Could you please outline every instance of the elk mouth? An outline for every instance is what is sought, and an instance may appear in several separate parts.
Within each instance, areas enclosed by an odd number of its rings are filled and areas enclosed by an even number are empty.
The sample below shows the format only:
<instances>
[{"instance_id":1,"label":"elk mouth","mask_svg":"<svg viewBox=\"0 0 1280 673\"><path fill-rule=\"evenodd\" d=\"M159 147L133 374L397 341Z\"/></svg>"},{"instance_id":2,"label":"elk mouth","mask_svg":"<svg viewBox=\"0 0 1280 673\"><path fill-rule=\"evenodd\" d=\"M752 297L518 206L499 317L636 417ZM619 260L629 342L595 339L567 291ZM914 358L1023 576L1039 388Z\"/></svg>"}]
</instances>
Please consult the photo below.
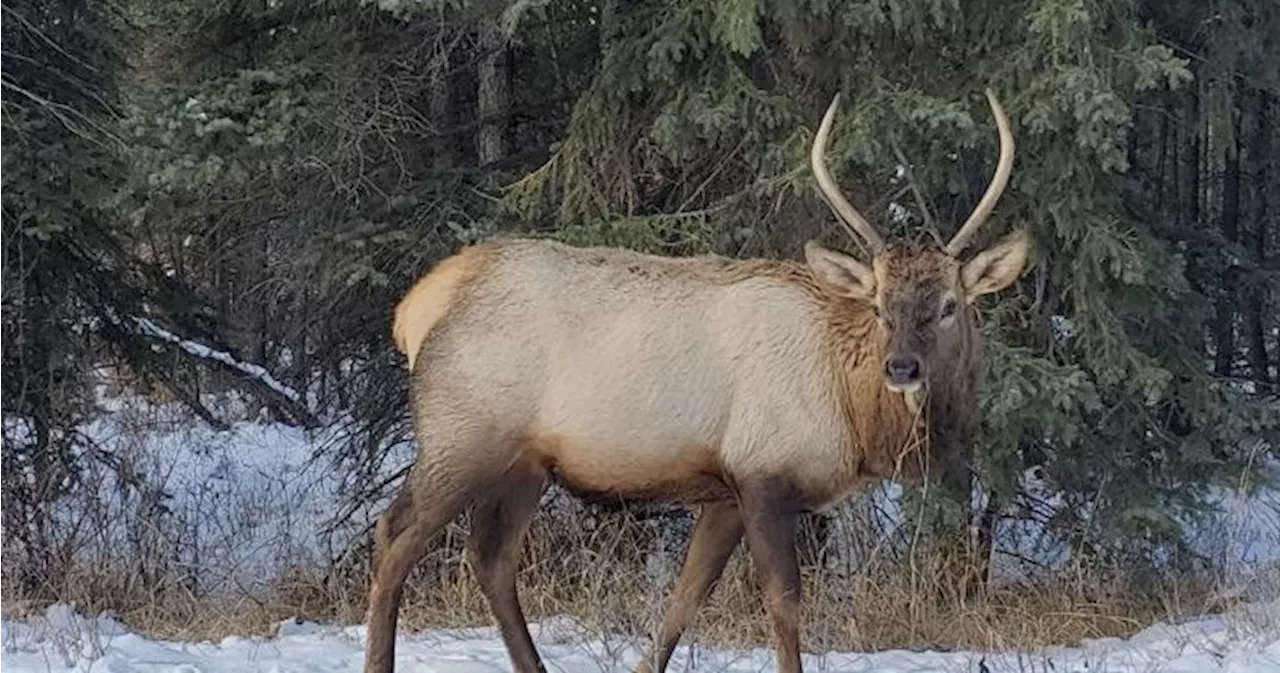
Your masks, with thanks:
<instances>
[{"instance_id":1,"label":"elk mouth","mask_svg":"<svg viewBox=\"0 0 1280 673\"><path fill-rule=\"evenodd\" d=\"M920 412L920 403L924 397L924 367L919 365L909 370L900 366L896 368L888 363L884 369L884 387L891 393L896 393L902 395L902 402L906 402L906 407L913 413Z\"/></svg>"},{"instance_id":2,"label":"elk mouth","mask_svg":"<svg viewBox=\"0 0 1280 673\"><path fill-rule=\"evenodd\" d=\"M886 380L885 385L889 391L906 395L915 394L922 390L923 384L920 380L917 380L905 383L897 383L890 380Z\"/></svg>"},{"instance_id":3,"label":"elk mouth","mask_svg":"<svg viewBox=\"0 0 1280 673\"><path fill-rule=\"evenodd\" d=\"M918 380L904 385L898 385L886 380L886 388L892 393L901 394L903 400L909 412L914 415L920 413L927 391L922 381Z\"/></svg>"}]
</instances>

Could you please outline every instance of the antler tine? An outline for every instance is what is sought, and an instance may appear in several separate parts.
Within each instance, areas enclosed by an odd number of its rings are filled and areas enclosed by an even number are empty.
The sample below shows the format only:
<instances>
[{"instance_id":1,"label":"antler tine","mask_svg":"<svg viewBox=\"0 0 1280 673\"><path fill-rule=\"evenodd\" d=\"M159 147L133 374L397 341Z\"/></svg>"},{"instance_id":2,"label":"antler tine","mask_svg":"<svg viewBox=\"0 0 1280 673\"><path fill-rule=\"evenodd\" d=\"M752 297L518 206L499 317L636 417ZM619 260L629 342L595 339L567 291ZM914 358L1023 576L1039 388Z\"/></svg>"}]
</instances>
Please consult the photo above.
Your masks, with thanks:
<instances>
[{"instance_id":1,"label":"antler tine","mask_svg":"<svg viewBox=\"0 0 1280 673\"><path fill-rule=\"evenodd\" d=\"M884 241L866 219L862 217L843 195L825 165L824 154L831 129L839 103L840 94L837 92L827 110L815 137L811 151L811 166L821 192L833 212L851 234L864 240L873 254L879 254L885 247Z\"/></svg>"},{"instance_id":2,"label":"antler tine","mask_svg":"<svg viewBox=\"0 0 1280 673\"><path fill-rule=\"evenodd\" d=\"M1014 140L1008 119L993 91L989 87L985 92L994 116L998 130L1000 142L999 160L995 173L982 198L964 224L947 245L947 252L954 257L961 253L990 214L1005 188L1011 173L1014 155Z\"/></svg>"}]
</instances>

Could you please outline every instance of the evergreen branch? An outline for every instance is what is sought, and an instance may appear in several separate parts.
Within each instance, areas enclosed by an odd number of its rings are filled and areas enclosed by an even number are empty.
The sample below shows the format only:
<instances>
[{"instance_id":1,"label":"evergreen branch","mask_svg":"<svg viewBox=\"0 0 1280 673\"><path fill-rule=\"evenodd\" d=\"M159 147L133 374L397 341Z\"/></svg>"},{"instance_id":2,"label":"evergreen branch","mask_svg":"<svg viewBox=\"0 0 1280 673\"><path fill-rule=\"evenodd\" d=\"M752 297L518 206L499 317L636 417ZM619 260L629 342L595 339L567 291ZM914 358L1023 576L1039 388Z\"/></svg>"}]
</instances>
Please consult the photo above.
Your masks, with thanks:
<instances>
[{"instance_id":1,"label":"evergreen branch","mask_svg":"<svg viewBox=\"0 0 1280 673\"><path fill-rule=\"evenodd\" d=\"M42 63L36 59L26 55L13 51L0 49L0 58L11 62L15 61L41 67Z\"/></svg>"},{"instance_id":2,"label":"evergreen branch","mask_svg":"<svg viewBox=\"0 0 1280 673\"><path fill-rule=\"evenodd\" d=\"M724 169L729 163L741 150L745 145L748 139L745 135L735 147L718 162L716 166L685 201L677 208L677 212L683 212L708 186Z\"/></svg>"},{"instance_id":3,"label":"evergreen branch","mask_svg":"<svg viewBox=\"0 0 1280 673\"><path fill-rule=\"evenodd\" d=\"M298 393L276 379L263 367L238 360L229 354L178 336L160 327L147 318L135 318L139 331L145 335L175 344L190 354L202 359L215 360L232 367L260 381L277 393L294 402L301 401Z\"/></svg>"}]
</instances>

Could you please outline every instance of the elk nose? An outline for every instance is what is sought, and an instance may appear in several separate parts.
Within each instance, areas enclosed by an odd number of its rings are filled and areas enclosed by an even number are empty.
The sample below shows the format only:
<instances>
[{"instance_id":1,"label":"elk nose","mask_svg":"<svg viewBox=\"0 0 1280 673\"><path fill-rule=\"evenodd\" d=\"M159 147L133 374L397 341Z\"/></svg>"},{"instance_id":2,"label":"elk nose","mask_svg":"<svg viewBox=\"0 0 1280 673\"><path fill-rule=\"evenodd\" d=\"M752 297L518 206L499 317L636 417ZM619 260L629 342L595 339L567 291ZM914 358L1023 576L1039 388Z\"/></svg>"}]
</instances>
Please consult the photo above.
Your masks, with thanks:
<instances>
[{"instance_id":1,"label":"elk nose","mask_svg":"<svg viewBox=\"0 0 1280 673\"><path fill-rule=\"evenodd\" d=\"M914 357L894 357L887 360L886 365L886 376L893 385L906 385L917 382L920 376L920 364L918 359Z\"/></svg>"}]
</instances>

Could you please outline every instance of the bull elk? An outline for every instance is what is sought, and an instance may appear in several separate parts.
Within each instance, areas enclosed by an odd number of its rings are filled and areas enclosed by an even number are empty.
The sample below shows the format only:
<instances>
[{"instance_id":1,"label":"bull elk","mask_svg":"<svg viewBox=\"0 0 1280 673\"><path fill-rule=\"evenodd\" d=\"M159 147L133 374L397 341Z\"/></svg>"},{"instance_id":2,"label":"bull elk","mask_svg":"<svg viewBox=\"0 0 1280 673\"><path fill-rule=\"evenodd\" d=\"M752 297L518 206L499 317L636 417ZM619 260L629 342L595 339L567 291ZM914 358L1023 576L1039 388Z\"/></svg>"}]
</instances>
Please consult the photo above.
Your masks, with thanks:
<instances>
[{"instance_id":1,"label":"bull elk","mask_svg":"<svg viewBox=\"0 0 1280 673\"><path fill-rule=\"evenodd\" d=\"M442 261L412 287L395 309L393 336L410 369L417 458L403 489L376 523L365 673L392 673L398 609L405 579L438 531L463 511L472 512L467 554L517 673L543 673L515 589L522 544L543 489L553 480L574 493L665 500L701 508L655 642L637 668L638 673L662 673L685 629L716 583L736 545L745 536L772 625L779 672L801 672L798 630L800 582L795 540L798 513L828 507L867 482L886 479L920 481L934 464L946 479L967 478L981 350L975 299L1009 286L1023 271L1030 245L1025 231L1016 231L964 263L959 257L994 207L1010 176L1014 150L1008 119L991 90L986 91L1001 141L998 167L983 197L949 244L886 243L841 193L825 165L824 152L840 99L835 95L814 138L810 159L820 192L839 219L874 254L869 264L810 240L804 248L805 262L715 257L668 258L619 249L571 247L546 240L498 239L471 246Z\"/></svg>"}]
</instances>

